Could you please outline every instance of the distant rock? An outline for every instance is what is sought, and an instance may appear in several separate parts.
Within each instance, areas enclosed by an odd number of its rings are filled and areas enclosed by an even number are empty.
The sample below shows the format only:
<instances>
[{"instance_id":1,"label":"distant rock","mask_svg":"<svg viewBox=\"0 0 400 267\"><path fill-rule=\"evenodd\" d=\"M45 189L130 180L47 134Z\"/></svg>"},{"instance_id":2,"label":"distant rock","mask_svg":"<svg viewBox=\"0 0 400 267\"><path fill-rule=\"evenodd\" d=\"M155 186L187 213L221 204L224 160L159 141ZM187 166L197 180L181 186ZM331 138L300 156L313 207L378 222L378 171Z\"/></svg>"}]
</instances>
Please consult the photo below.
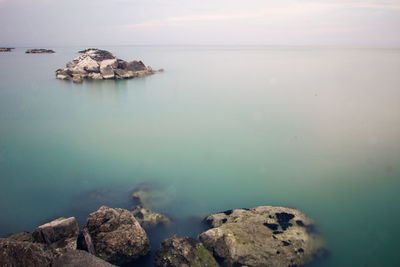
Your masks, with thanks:
<instances>
[{"instance_id":1,"label":"distant rock","mask_svg":"<svg viewBox=\"0 0 400 267\"><path fill-rule=\"evenodd\" d=\"M48 49L27 49L25 53L41 54L46 53L55 53L55 51Z\"/></svg>"},{"instance_id":2,"label":"distant rock","mask_svg":"<svg viewBox=\"0 0 400 267\"><path fill-rule=\"evenodd\" d=\"M52 251L45 250L40 244L33 243L29 242L24 242L8 239L0 238L0 266L50 266L55 257Z\"/></svg>"},{"instance_id":3,"label":"distant rock","mask_svg":"<svg viewBox=\"0 0 400 267\"><path fill-rule=\"evenodd\" d=\"M32 233L32 235L34 242L42 243L50 246L54 248L65 248L76 249L76 242L79 232L79 227L77 221L73 216L69 218L60 218L52 221L43 225L37 227Z\"/></svg>"},{"instance_id":4,"label":"distant rock","mask_svg":"<svg viewBox=\"0 0 400 267\"><path fill-rule=\"evenodd\" d=\"M171 223L171 221L169 218L162 214L154 212L139 205L138 205L131 211L133 215L143 228L144 227L148 227L160 225L167 225Z\"/></svg>"},{"instance_id":5,"label":"distant rock","mask_svg":"<svg viewBox=\"0 0 400 267\"><path fill-rule=\"evenodd\" d=\"M193 238L189 237L180 238L176 237L166 239L162 242L161 247L157 250L156 255L156 265L160 267L195 267L199 266L204 267L218 267L219 265L216 261L211 252L206 249L201 242Z\"/></svg>"},{"instance_id":6,"label":"distant rock","mask_svg":"<svg viewBox=\"0 0 400 267\"><path fill-rule=\"evenodd\" d=\"M206 231L200 234L199 238L206 248L213 252L214 256L222 259L225 266L300 266L305 264L320 256L326 251L323 240L317 235L313 233L314 225L313 221L296 209L281 207L261 206L256 208L230 210L216 214L207 217L206 220L213 228Z\"/></svg>"},{"instance_id":7,"label":"distant rock","mask_svg":"<svg viewBox=\"0 0 400 267\"><path fill-rule=\"evenodd\" d=\"M15 48L12 48L0 47L0 52L10 52Z\"/></svg>"},{"instance_id":8,"label":"distant rock","mask_svg":"<svg viewBox=\"0 0 400 267\"><path fill-rule=\"evenodd\" d=\"M94 48L89 48L84 50L79 51L82 55L67 63L65 68L61 68L56 71L56 78L63 80L71 80L76 83L80 83L85 79L97 80L108 79L127 79L137 77L141 77L155 73L150 66L146 66L140 61L135 61L127 62L121 59L116 58L113 54L107 51Z\"/></svg>"},{"instance_id":9,"label":"distant rock","mask_svg":"<svg viewBox=\"0 0 400 267\"><path fill-rule=\"evenodd\" d=\"M91 213L87 219L86 227L92 239L97 256L111 263L119 265L125 264L137 259L142 256L146 255L150 250L150 244L146 233L131 213L127 210L118 208L114 209L103 206L95 212Z\"/></svg>"}]
</instances>

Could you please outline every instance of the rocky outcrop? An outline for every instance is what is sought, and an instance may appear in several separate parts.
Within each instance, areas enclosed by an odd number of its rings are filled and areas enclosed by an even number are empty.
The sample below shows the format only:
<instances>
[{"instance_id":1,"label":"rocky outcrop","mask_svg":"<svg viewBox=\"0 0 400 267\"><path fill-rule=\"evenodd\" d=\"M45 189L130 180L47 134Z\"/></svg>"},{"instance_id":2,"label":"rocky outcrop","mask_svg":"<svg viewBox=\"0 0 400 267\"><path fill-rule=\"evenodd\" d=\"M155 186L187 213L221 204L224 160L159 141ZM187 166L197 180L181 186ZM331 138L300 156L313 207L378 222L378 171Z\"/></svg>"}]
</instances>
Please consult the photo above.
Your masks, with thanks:
<instances>
[{"instance_id":1,"label":"rocky outcrop","mask_svg":"<svg viewBox=\"0 0 400 267\"><path fill-rule=\"evenodd\" d=\"M216 214L207 217L206 220L213 228L206 231L199 235L200 241L204 244L206 248L213 252L215 256L221 258L226 266L298 266L303 265L311 261L325 251L324 243L322 239L313 232L314 224L312 220L296 209L281 207L261 206L256 208L231 210Z\"/></svg>"},{"instance_id":2,"label":"rocky outcrop","mask_svg":"<svg viewBox=\"0 0 400 267\"><path fill-rule=\"evenodd\" d=\"M111 263L119 265L128 263L145 255L150 251L150 244L146 233L131 213L127 210L118 208L114 209L103 206L95 212L91 213L87 219L86 227L92 239L97 256Z\"/></svg>"},{"instance_id":3,"label":"rocky outcrop","mask_svg":"<svg viewBox=\"0 0 400 267\"><path fill-rule=\"evenodd\" d=\"M131 211L133 215L143 228L144 227L148 227L162 225L167 225L171 223L170 219L164 215L159 213L154 212L148 209L144 208L140 205L138 205Z\"/></svg>"},{"instance_id":4,"label":"rocky outcrop","mask_svg":"<svg viewBox=\"0 0 400 267\"><path fill-rule=\"evenodd\" d=\"M39 244L32 243L0 238L0 266L50 266L55 256L51 251L46 250Z\"/></svg>"},{"instance_id":5,"label":"rocky outcrop","mask_svg":"<svg viewBox=\"0 0 400 267\"><path fill-rule=\"evenodd\" d=\"M212 254L212 253L205 248L202 243L195 239L190 237L179 238L175 236L172 238L166 239L162 242L161 247L157 250L156 255L156 265L164 267L178 267L185 266L190 267L194 266L213 267L217 267L219 266Z\"/></svg>"},{"instance_id":6,"label":"rocky outcrop","mask_svg":"<svg viewBox=\"0 0 400 267\"><path fill-rule=\"evenodd\" d=\"M55 53L55 51L48 49L27 49L25 53L41 54L46 53Z\"/></svg>"},{"instance_id":7,"label":"rocky outcrop","mask_svg":"<svg viewBox=\"0 0 400 267\"><path fill-rule=\"evenodd\" d=\"M111 53L107 51L93 48L89 48L78 52L83 54L72 61L66 64L66 68L61 68L56 71L56 75L57 79L66 80L71 80L76 83L80 83L85 79L99 80L104 79L127 79L137 77L141 77L155 73L150 66L146 66L140 61L135 61L127 62L117 58Z\"/></svg>"},{"instance_id":8,"label":"rocky outcrop","mask_svg":"<svg viewBox=\"0 0 400 267\"><path fill-rule=\"evenodd\" d=\"M94 267L110 267L115 266L99 258L92 255L85 251L79 250L66 250L61 256L54 260L53 264L50 266L55 267L73 267L77 266Z\"/></svg>"},{"instance_id":9,"label":"rocky outcrop","mask_svg":"<svg viewBox=\"0 0 400 267\"><path fill-rule=\"evenodd\" d=\"M0 47L0 52L10 52L15 48L12 48Z\"/></svg>"},{"instance_id":10,"label":"rocky outcrop","mask_svg":"<svg viewBox=\"0 0 400 267\"><path fill-rule=\"evenodd\" d=\"M31 233L27 232L21 232L19 233L13 234L7 237L7 239L11 239L17 241L28 242L32 242L34 241Z\"/></svg>"},{"instance_id":11,"label":"rocky outcrop","mask_svg":"<svg viewBox=\"0 0 400 267\"><path fill-rule=\"evenodd\" d=\"M76 242L79 232L79 226L74 216L69 218L60 218L52 221L43 225L37 227L32 233L32 235L34 242L42 243L52 247L76 249Z\"/></svg>"}]
</instances>

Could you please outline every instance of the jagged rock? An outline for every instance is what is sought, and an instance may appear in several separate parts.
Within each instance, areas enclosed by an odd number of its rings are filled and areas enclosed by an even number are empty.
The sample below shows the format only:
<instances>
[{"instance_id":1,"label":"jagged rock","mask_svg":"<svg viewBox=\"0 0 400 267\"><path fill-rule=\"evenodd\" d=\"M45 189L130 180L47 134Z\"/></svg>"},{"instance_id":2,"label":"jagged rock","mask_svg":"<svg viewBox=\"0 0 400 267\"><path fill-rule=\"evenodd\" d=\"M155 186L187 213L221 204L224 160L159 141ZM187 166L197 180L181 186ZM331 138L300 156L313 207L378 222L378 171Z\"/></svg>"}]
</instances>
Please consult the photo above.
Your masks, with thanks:
<instances>
[{"instance_id":1,"label":"jagged rock","mask_svg":"<svg viewBox=\"0 0 400 267\"><path fill-rule=\"evenodd\" d=\"M140 224L141 226L146 227L161 225L167 225L171 223L170 219L164 215L162 214L157 213L143 207L139 205L132 210L133 215Z\"/></svg>"},{"instance_id":2,"label":"jagged rock","mask_svg":"<svg viewBox=\"0 0 400 267\"><path fill-rule=\"evenodd\" d=\"M127 210L118 208L114 209L103 206L95 212L91 213L87 219L86 227L88 230L93 242L97 256L111 263L119 265L128 263L145 255L150 251L150 244L146 233L131 213Z\"/></svg>"},{"instance_id":3,"label":"jagged rock","mask_svg":"<svg viewBox=\"0 0 400 267\"><path fill-rule=\"evenodd\" d=\"M84 78L97 80L106 79L125 79L137 77L141 77L155 73L154 72L151 67L147 67L140 61L127 62L115 57L108 51L90 48L78 52L82 54L82 55L67 63L65 68L58 69L56 72L56 78L63 80L71 80L75 82L81 82ZM77 74L82 78L74 78Z\"/></svg>"},{"instance_id":4,"label":"jagged rock","mask_svg":"<svg viewBox=\"0 0 400 267\"><path fill-rule=\"evenodd\" d=\"M24 242L7 239L0 238L0 266L50 266L54 258L54 254L50 251L46 250L39 244L28 242Z\"/></svg>"},{"instance_id":5,"label":"jagged rock","mask_svg":"<svg viewBox=\"0 0 400 267\"><path fill-rule=\"evenodd\" d=\"M55 53L55 51L48 49L29 49L24 53L35 53L33 54L41 53L39 54L46 53Z\"/></svg>"},{"instance_id":6,"label":"jagged rock","mask_svg":"<svg viewBox=\"0 0 400 267\"><path fill-rule=\"evenodd\" d=\"M7 239L11 239L17 241L28 242L32 242L34 241L31 233L27 232L21 232L19 233L13 234L7 237Z\"/></svg>"},{"instance_id":7,"label":"jagged rock","mask_svg":"<svg viewBox=\"0 0 400 267\"><path fill-rule=\"evenodd\" d=\"M43 225L37 227L32 233L32 235L34 242L42 243L48 245L52 247L64 247L74 249L76 248L76 240L78 236L79 232L79 226L74 216L69 218L60 218L52 221Z\"/></svg>"},{"instance_id":8,"label":"jagged rock","mask_svg":"<svg viewBox=\"0 0 400 267\"><path fill-rule=\"evenodd\" d=\"M10 52L15 48L9 48L1 47L0 50L0 52Z\"/></svg>"},{"instance_id":9,"label":"jagged rock","mask_svg":"<svg viewBox=\"0 0 400 267\"><path fill-rule=\"evenodd\" d=\"M207 217L206 220L213 228L204 232L199 235L200 240L207 248L224 261L224 265L229 266L300 266L312 261L313 258L319 256L326 251L323 240L317 235L311 231L313 228L314 222L299 211L295 209L282 207L262 206L256 208L231 210L216 214Z\"/></svg>"},{"instance_id":10,"label":"jagged rock","mask_svg":"<svg viewBox=\"0 0 400 267\"><path fill-rule=\"evenodd\" d=\"M94 267L110 267L115 266L97 257L96 257L85 251L79 250L70 250L63 252L61 256L54 260L53 264L50 266L55 267L73 267L77 266Z\"/></svg>"},{"instance_id":11,"label":"jagged rock","mask_svg":"<svg viewBox=\"0 0 400 267\"><path fill-rule=\"evenodd\" d=\"M157 250L156 255L156 265L162 267L180 267L184 266L191 267L199 266L206 267L218 267L219 265L216 261L211 252L206 249L201 242L193 238L189 237L179 238L175 236L172 238L166 239L162 242L161 247Z\"/></svg>"}]
</instances>

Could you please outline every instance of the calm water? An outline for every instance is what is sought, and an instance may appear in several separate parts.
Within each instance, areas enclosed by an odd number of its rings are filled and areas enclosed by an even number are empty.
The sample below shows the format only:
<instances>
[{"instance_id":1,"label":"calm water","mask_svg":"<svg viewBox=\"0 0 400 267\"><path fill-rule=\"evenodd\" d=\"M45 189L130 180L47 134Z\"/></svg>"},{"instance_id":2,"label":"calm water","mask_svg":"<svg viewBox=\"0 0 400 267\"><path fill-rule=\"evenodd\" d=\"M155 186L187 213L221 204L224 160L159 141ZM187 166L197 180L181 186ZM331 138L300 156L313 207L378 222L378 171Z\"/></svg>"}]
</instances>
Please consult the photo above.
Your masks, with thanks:
<instances>
[{"instance_id":1,"label":"calm water","mask_svg":"<svg viewBox=\"0 0 400 267\"><path fill-rule=\"evenodd\" d=\"M262 205L281 205L299 208L315 220L330 249L330 257L317 265L324 266L393 266L399 263L400 182L400 49L373 49L301 47L102 47L127 60L139 59L156 69L164 68L165 72L148 77L124 81L87 82L76 84L55 80L54 71L76 56L81 47L55 48L58 53L46 55L27 55L22 48L0 55L0 236L24 230L30 231L37 225L59 216L76 216L82 225L88 213L98 208L101 202L113 206L129 207L129 190L145 180L164 188L166 200L156 209L173 217L177 223L170 232L195 235L199 232L196 218L221 210ZM171 233L158 234L152 237L154 248L161 238Z\"/></svg>"}]
</instances>

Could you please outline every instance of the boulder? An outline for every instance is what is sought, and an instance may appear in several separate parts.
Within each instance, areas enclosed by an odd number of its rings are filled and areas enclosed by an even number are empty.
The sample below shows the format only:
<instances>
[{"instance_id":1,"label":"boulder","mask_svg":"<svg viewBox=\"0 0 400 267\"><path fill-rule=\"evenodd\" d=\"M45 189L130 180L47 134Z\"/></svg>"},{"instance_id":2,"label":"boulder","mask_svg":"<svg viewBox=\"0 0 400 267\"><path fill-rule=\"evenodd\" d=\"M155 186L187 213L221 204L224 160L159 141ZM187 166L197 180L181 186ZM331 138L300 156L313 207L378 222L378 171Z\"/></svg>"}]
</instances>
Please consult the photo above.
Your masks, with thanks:
<instances>
[{"instance_id":1,"label":"boulder","mask_svg":"<svg viewBox=\"0 0 400 267\"><path fill-rule=\"evenodd\" d=\"M63 253L62 254L61 256L54 260L53 264L50 266L55 267L73 267L77 266L94 267L110 267L115 266L85 251L79 250L68 250Z\"/></svg>"},{"instance_id":2,"label":"boulder","mask_svg":"<svg viewBox=\"0 0 400 267\"><path fill-rule=\"evenodd\" d=\"M142 61L132 61L128 63L127 62L126 68L127 70L134 71L139 71L146 70L146 67Z\"/></svg>"},{"instance_id":3,"label":"boulder","mask_svg":"<svg viewBox=\"0 0 400 267\"><path fill-rule=\"evenodd\" d=\"M69 218L60 218L52 221L43 225L37 227L32 233L32 235L34 242L42 243L48 245L52 247L64 247L74 249L76 248L76 242L79 232L79 226L74 216Z\"/></svg>"},{"instance_id":4,"label":"boulder","mask_svg":"<svg viewBox=\"0 0 400 267\"><path fill-rule=\"evenodd\" d=\"M44 250L41 245L29 242L24 242L7 239L0 238L0 266L51 266L54 256L51 251Z\"/></svg>"},{"instance_id":5,"label":"boulder","mask_svg":"<svg viewBox=\"0 0 400 267\"><path fill-rule=\"evenodd\" d=\"M13 234L7 237L7 239L11 239L17 241L28 242L32 242L34 241L31 233L27 232L21 232L19 233Z\"/></svg>"},{"instance_id":6,"label":"boulder","mask_svg":"<svg viewBox=\"0 0 400 267\"><path fill-rule=\"evenodd\" d=\"M127 210L118 208L114 209L103 206L95 212L91 213L87 219L86 227L92 239L97 256L111 263L119 265L128 263L145 255L150 251L150 244L146 233L131 213Z\"/></svg>"},{"instance_id":7,"label":"boulder","mask_svg":"<svg viewBox=\"0 0 400 267\"><path fill-rule=\"evenodd\" d=\"M82 83L83 81L83 76L78 74L74 74L76 75L73 75L72 80L74 83Z\"/></svg>"},{"instance_id":8,"label":"boulder","mask_svg":"<svg viewBox=\"0 0 400 267\"><path fill-rule=\"evenodd\" d=\"M170 219L164 215L154 212L139 205L137 205L132 211L132 213L135 218L140 224L143 227L148 227L162 225L167 225L171 223Z\"/></svg>"},{"instance_id":9,"label":"boulder","mask_svg":"<svg viewBox=\"0 0 400 267\"><path fill-rule=\"evenodd\" d=\"M166 239L162 242L161 247L157 250L156 255L156 265L164 267L180 267L185 266L189 267L193 266L212 267L218 267L219 265L216 261L211 252L206 249L201 242L193 238L189 237L179 238L175 236L172 238Z\"/></svg>"},{"instance_id":10,"label":"boulder","mask_svg":"<svg viewBox=\"0 0 400 267\"><path fill-rule=\"evenodd\" d=\"M76 66L78 69L82 69L85 72L99 72L99 63L88 56L86 56L77 63Z\"/></svg>"},{"instance_id":11,"label":"boulder","mask_svg":"<svg viewBox=\"0 0 400 267\"><path fill-rule=\"evenodd\" d=\"M311 261L326 251L323 240L313 231L314 227L314 222L299 211L295 209L282 207L261 206L256 208L231 210L216 214L207 217L206 220L213 228L204 232L199 235L200 241L204 244L206 248L213 252L215 256L221 258L226 266L301 266Z\"/></svg>"},{"instance_id":12,"label":"boulder","mask_svg":"<svg viewBox=\"0 0 400 267\"><path fill-rule=\"evenodd\" d=\"M25 53L43 54L44 53L55 53L55 51L48 49L27 49Z\"/></svg>"}]
</instances>

